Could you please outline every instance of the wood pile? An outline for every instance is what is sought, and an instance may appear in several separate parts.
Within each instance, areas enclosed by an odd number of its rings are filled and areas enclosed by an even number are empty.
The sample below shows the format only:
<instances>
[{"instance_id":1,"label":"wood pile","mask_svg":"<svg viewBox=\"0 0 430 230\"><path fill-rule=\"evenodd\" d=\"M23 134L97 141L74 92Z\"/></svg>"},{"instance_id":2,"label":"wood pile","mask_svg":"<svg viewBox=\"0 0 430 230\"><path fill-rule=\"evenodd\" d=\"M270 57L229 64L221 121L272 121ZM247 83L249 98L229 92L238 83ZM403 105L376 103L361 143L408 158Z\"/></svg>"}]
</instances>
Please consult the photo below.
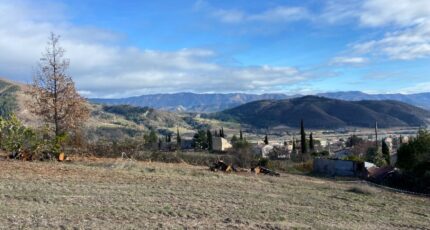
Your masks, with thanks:
<instances>
[{"instance_id":1,"label":"wood pile","mask_svg":"<svg viewBox=\"0 0 430 230\"><path fill-rule=\"evenodd\" d=\"M256 175L260 174L260 173L272 176L280 176L280 173L274 171L267 168L261 166L257 166L257 167L251 169L252 172L255 172Z\"/></svg>"},{"instance_id":2,"label":"wood pile","mask_svg":"<svg viewBox=\"0 0 430 230\"><path fill-rule=\"evenodd\" d=\"M237 168L232 165L229 165L224 162L221 160L219 160L211 165L210 168L211 171L215 171L232 172L232 171L237 172Z\"/></svg>"}]
</instances>

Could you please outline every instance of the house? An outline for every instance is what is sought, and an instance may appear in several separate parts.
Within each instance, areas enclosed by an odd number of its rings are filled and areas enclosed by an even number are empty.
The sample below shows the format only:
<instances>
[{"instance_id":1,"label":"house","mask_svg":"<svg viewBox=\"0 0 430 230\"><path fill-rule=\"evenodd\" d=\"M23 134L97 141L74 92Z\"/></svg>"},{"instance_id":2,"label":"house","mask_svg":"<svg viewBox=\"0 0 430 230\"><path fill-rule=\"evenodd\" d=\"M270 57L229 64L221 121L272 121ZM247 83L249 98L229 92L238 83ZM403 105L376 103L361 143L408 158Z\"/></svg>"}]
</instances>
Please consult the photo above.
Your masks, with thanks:
<instances>
[{"instance_id":1,"label":"house","mask_svg":"<svg viewBox=\"0 0 430 230\"><path fill-rule=\"evenodd\" d=\"M345 148L338 150L334 152L334 154L335 158L340 159L342 159L350 155L351 155L351 148Z\"/></svg>"},{"instance_id":2,"label":"house","mask_svg":"<svg viewBox=\"0 0 430 230\"><path fill-rule=\"evenodd\" d=\"M189 139L182 139L181 142L181 149L185 150L192 149L193 149L193 140Z\"/></svg>"},{"instance_id":3,"label":"house","mask_svg":"<svg viewBox=\"0 0 430 230\"><path fill-rule=\"evenodd\" d=\"M227 151L227 150L232 148L232 146L225 138L221 137L213 136L212 139L212 146L214 151L218 151L222 152Z\"/></svg>"},{"instance_id":4,"label":"house","mask_svg":"<svg viewBox=\"0 0 430 230\"><path fill-rule=\"evenodd\" d=\"M285 159L289 159L291 153L292 147L292 145L290 149L288 145L278 144L270 144L268 145L259 145L259 146L261 153L261 157L264 158L270 158Z\"/></svg>"},{"instance_id":5,"label":"house","mask_svg":"<svg viewBox=\"0 0 430 230\"><path fill-rule=\"evenodd\" d=\"M346 176L348 177L353 176L357 176L362 177L367 175L367 173L363 162L358 162L346 160L325 159L323 158L315 158L313 162L313 172L319 174L330 176Z\"/></svg>"},{"instance_id":6,"label":"house","mask_svg":"<svg viewBox=\"0 0 430 230\"><path fill-rule=\"evenodd\" d=\"M265 145L261 147L261 154L262 158L268 158L270 153L272 152L274 147L271 145Z\"/></svg>"}]
</instances>

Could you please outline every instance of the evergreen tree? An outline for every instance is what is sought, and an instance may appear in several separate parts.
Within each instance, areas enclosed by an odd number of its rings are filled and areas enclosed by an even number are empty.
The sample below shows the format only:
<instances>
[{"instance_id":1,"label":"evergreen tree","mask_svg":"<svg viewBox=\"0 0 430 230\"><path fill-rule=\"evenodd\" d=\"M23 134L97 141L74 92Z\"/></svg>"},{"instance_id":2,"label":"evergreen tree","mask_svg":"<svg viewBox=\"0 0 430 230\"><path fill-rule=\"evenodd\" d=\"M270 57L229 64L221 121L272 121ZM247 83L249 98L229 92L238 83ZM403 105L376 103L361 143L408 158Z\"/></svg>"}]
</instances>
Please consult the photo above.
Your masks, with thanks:
<instances>
[{"instance_id":1,"label":"evergreen tree","mask_svg":"<svg viewBox=\"0 0 430 230\"><path fill-rule=\"evenodd\" d=\"M382 142L382 154L384 158L387 163L388 165L390 161L390 152L389 148L387 144L383 139Z\"/></svg>"},{"instance_id":2,"label":"evergreen tree","mask_svg":"<svg viewBox=\"0 0 430 230\"><path fill-rule=\"evenodd\" d=\"M236 135L233 135L231 139L231 142L233 145L238 142L238 139Z\"/></svg>"},{"instance_id":3,"label":"evergreen tree","mask_svg":"<svg viewBox=\"0 0 430 230\"><path fill-rule=\"evenodd\" d=\"M302 153L306 153L307 152L306 139L306 134L304 128L304 123L302 118L301 123L301 151Z\"/></svg>"},{"instance_id":4,"label":"evergreen tree","mask_svg":"<svg viewBox=\"0 0 430 230\"><path fill-rule=\"evenodd\" d=\"M376 149L378 150L379 149L378 140L378 126L376 120L375 122L375 139Z\"/></svg>"},{"instance_id":5,"label":"evergreen tree","mask_svg":"<svg viewBox=\"0 0 430 230\"><path fill-rule=\"evenodd\" d=\"M220 137L225 138L225 134L224 133L223 126L220 131Z\"/></svg>"},{"instance_id":6,"label":"evergreen tree","mask_svg":"<svg viewBox=\"0 0 430 230\"><path fill-rule=\"evenodd\" d=\"M207 133L208 150L210 151L214 150L213 149L212 134L210 130L208 128Z\"/></svg>"},{"instance_id":7,"label":"evergreen tree","mask_svg":"<svg viewBox=\"0 0 430 230\"><path fill-rule=\"evenodd\" d=\"M266 133L264 140L265 145L268 145L269 143L268 139L268 135Z\"/></svg>"},{"instance_id":8,"label":"evergreen tree","mask_svg":"<svg viewBox=\"0 0 430 230\"><path fill-rule=\"evenodd\" d=\"M181 137L179 132L179 128L177 128L177 134L176 139L178 148L182 147L181 146Z\"/></svg>"},{"instance_id":9,"label":"evergreen tree","mask_svg":"<svg viewBox=\"0 0 430 230\"><path fill-rule=\"evenodd\" d=\"M203 150L208 148L207 134L204 130L200 130L194 135L193 139L193 143L192 143L194 148L198 149L202 149Z\"/></svg>"},{"instance_id":10,"label":"evergreen tree","mask_svg":"<svg viewBox=\"0 0 430 230\"><path fill-rule=\"evenodd\" d=\"M243 133L241 129L240 130L240 134L239 139L242 140L243 140Z\"/></svg>"},{"instance_id":11,"label":"evergreen tree","mask_svg":"<svg viewBox=\"0 0 430 230\"><path fill-rule=\"evenodd\" d=\"M312 152L314 149L314 143L313 138L313 134L311 131L309 138L309 148Z\"/></svg>"},{"instance_id":12,"label":"evergreen tree","mask_svg":"<svg viewBox=\"0 0 430 230\"><path fill-rule=\"evenodd\" d=\"M297 149L296 145L296 141L294 137L293 136L292 146L293 144L292 149L294 151L298 150Z\"/></svg>"},{"instance_id":13,"label":"evergreen tree","mask_svg":"<svg viewBox=\"0 0 430 230\"><path fill-rule=\"evenodd\" d=\"M148 139L148 143L153 145L157 143L158 138L156 132L152 129L151 129Z\"/></svg>"}]
</instances>

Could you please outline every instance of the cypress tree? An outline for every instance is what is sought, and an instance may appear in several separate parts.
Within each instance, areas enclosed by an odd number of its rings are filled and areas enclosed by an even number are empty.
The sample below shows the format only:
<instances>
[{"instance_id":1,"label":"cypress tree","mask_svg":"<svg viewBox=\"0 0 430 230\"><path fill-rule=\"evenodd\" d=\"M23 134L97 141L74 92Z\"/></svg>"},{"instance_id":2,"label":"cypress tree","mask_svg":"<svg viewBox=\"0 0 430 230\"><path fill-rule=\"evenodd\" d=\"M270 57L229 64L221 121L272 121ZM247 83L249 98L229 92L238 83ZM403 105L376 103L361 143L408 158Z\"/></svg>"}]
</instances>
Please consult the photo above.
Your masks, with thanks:
<instances>
[{"instance_id":1,"label":"cypress tree","mask_svg":"<svg viewBox=\"0 0 430 230\"><path fill-rule=\"evenodd\" d=\"M307 152L306 139L306 134L304 128L304 123L302 118L301 123L301 151L302 153L306 153Z\"/></svg>"},{"instance_id":2,"label":"cypress tree","mask_svg":"<svg viewBox=\"0 0 430 230\"><path fill-rule=\"evenodd\" d=\"M312 152L314 149L314 143L313 138L313 134L311 131L309 138L309 148Z\"/></svg>"},{"instance_id":3,"label":"cypress tree","mask_svg":"<svg viewBox=\"0 0 430 230\"><path fill-rule=\"evenodd\" d=\"M213 149L212 134L210 130L208 128L207 130L207 134L208 150L210 151L214 150Z\"/></svg>"},{"instance_id":4,"label":"cypress tree","mask_svg":"<svg viewBox=\"0 0 430 230\"><path fill-rule=\"evenodd\" d=\"M294 151L296 151L297 147L296 149L296 141L294 137L293 138L293 139L292 143L293 141L292 146L293 144L292 149Z\"/></svg>"},{"instance_id":5,"label":"cypress tree","mask_svg":"<svg viewBox=\"0 0 430 230\"><path fill-rule=\"evenodd\" d=\"M181 147L181 139L179 131L179 128L177 128L177 137L176 138L177 142L177 146L180 147Z\"/></svg>"},{"instance_id":6,"label":"cypress tree","mask_svg":"<svg viewBox=\"0 0 430 230\"><path fill-rule=\"evenodd\" d=\"M239 139L242 140L243 140L243 134L241 128L240 131L240 135Z\"/></svg>"},{"instance_id":7,"label":"cypress tree","mask_svg":"<svg viewBox=\"0 0 430 230\"><path fill-rule=\"evenodd\" d=\"M266 133L264 140L265 145L268 145L269 143L268 139L268 135Z\"/></svg>"},{"instance_id":8,"label":"cypress tree","mask_svg":"<svg viewBox=\"0 0 430 230\"><path fill-rule=\"evenodd\" d=\"M388 165L390 162L390 153L389 148L385 141L383 139L382 142L382 154Z\"/></svg>"},{"instance_id":9,"label":"cypress tree","mask_svg":"<svg viewBox=\"0 0 430 230\"><path fill-rule=\"evenodd\" d=\"M376 149L377 151L379 147L378 142L378 126L376 120L375 122L375 139Z\"/></svg>"}]
</instances>

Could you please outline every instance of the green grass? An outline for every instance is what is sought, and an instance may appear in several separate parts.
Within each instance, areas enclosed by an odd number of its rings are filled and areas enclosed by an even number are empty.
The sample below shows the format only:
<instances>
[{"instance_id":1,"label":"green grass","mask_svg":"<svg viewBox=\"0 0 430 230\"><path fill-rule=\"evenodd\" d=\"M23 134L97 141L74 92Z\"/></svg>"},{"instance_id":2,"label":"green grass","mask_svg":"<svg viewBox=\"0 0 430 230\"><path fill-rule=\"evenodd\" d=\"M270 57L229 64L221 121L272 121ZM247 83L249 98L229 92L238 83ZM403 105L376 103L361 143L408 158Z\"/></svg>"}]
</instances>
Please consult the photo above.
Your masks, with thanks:
<instances>
[{"instance_id":1,"label":"green grass","mask_svg":"<svg viewBox=\"0 0 430 230\"><path fill-rule=\"evenodd\" d=\"M166 228L181 229L185 228L272 229L301 228L330 229L393 229L428 228L430 216L430 199L394 193L375 188L368 194L351 191L351 183L344 183L306 176L285 174L280 177L260 176L249 173L230 174L209 172L205 167L198 167L185 164L169 164L110 159L86 159L64 164L55 162L36 162L0 161L0 226L5 229L29 228L34 229L58 228L73 229L143 229Z\"/></svg>"}]
</instances>

